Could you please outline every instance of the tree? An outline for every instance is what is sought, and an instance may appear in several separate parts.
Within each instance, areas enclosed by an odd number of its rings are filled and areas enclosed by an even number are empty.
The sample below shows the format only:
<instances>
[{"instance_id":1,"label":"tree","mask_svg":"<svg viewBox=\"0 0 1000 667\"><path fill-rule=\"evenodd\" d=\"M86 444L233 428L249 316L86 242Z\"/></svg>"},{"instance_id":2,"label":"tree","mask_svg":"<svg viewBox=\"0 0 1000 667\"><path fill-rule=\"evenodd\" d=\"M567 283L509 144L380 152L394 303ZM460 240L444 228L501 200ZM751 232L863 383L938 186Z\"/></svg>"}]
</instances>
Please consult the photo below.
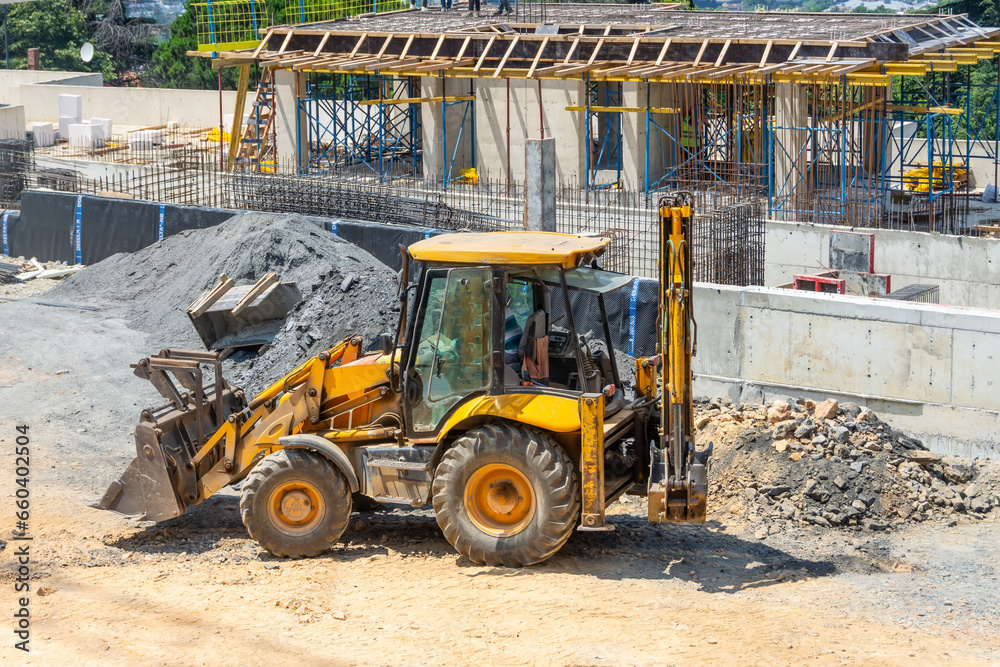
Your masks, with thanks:
<instances>
[{"instance_id":1,"label":"tree","mask_svg":"<svg viewBox=\"0 0 1000 667\"><path fill-rule=\"evenodd\" d=\"M102 73L106 81L115 80L114 68L109 55L101 49L97 49L91 62L85 63L80 58L80 48L89 38L84 14L64 0L37 0L7 7L7 29L11 69L27 69L27 49L40 48L40 67L44 70L58 70Z\"/></svg>"},{"instance_id":2,"label":"tree","mask_svg":"<svg viewBox=\"0 0 1000 667\"><path fill-rule=\"evenodd\" d=\"M190 1L185 5L185 11L174 20L170 27L170 38L158 46L152 56L153 66L150 73L152 81L166 88L218 89L218 72L212 69L211 59L190 56L186 55L188 51L196 51L198 47L195 12ZM223 87L230 90L235 88L238 78L238 74L235 68L223 70Z\"/></svg>"},{"instance_id":3,"label":"tree","mask_svg":"<svg viewBox=\"0 0 1000 667\"><path fill-rule=\"evenodd\" d=\"M134 70L141 69L149 60L154 48L152 33L153 22L149 19L139 19L128 17L123 0L73 0L86 17L91 40L110 56L119 80L123 79Z\"/></svg>"}]
</instances>

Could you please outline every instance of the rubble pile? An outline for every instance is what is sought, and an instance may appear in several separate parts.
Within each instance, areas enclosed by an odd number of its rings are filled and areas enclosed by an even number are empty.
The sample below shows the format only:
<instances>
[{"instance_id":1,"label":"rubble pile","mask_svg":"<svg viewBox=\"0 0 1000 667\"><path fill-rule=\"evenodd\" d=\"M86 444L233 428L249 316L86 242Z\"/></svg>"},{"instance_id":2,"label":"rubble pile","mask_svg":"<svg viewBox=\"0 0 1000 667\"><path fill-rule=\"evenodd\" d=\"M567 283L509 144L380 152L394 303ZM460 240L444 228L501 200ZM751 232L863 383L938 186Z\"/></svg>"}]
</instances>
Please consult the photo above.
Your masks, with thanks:
<instances>
[{"instance_id":1,"label":"rubble pile","mask_svg":"<svg viewBox=\"0 0 1000 667\"><path fill-rule=\"evenodd\" d=\"M702 443L715 442L715 453L710 480L710 505L758 526L758 538L804 523L858 530L888 530L912 521L942 520L952 525L962 516L981 518L1000 504L1000 484L988 478L978 479L977 461L942 456L926 449L922 443L885 424L869 409L828 399L818 404L808 399L777 400L767 405L735 404L726 396L696 402L697 440Z\"/></svg>"}]
</instances>

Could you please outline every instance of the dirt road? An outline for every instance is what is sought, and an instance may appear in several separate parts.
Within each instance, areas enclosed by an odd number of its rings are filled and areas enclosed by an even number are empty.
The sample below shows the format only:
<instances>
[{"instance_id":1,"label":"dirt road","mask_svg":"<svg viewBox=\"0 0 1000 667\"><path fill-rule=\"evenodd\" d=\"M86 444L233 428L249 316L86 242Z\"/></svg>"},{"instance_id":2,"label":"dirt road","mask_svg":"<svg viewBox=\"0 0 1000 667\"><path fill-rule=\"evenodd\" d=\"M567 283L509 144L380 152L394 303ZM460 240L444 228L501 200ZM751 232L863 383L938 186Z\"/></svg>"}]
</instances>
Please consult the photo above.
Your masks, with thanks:
<instances>
[{"instance_id":1,"label":"dirt road","mask_svg":"<svg viewBox=\"0 0 1000 667\"><path fill-rule=\"evenodd\" d=\"M0 312L0 538L1 617L8 619L0 650L2 664L361 665L521 664L532 665L794 664L987 664L1000 662L1000 599L996 558L1000 541L996 511L981 519L962 517L954 527L934 520L893 532L836 531L808 525L757 540L717 506L707 527L652 526L646 522L638 501L614 505L615 533L579 533L548 563L520 571L476 566L453 553L427 510L381 510L355 516L340 545L324 556L303 562L270 558L248 538L238 516L236 492L224 494L169 523L139 524L88 508L135 453L127 425L155 397L147 384L133 378L127 366L160 344L99 312L2 302ZM15 525L15 427L26 423L30 440L30 654L15 649L14 614L18 607Z\"/></svg>"}]
</instances>

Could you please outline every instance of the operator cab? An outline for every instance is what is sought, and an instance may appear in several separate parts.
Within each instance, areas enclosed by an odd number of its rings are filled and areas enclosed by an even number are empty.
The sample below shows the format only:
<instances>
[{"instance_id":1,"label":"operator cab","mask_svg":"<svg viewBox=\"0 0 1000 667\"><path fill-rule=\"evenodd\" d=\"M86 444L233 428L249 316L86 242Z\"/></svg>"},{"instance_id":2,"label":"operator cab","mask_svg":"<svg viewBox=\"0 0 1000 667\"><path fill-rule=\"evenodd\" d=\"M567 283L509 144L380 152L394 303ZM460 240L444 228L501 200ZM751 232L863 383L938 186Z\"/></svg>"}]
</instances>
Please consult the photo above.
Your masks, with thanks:
<instances>
[{"instance_id":1,"label":"operator cab","mask_svg":"<svg viewBox=\"0 0 1000 667\"><path fill-rule=\"evenodd\" d=\"M402 341L401 362L408 431L419 438L434 433L454 410L473 397L507 394L547 394L576 398L585 393L605 392L606 417L621 409L624 401L604 295L629 285L632 278L593 267L607 244L606 238L559 234L506 232L481 234L469 233L435 237L410 246L409 256L420 262L413 300L414 313Z\"/></svg>"}]
</instances>

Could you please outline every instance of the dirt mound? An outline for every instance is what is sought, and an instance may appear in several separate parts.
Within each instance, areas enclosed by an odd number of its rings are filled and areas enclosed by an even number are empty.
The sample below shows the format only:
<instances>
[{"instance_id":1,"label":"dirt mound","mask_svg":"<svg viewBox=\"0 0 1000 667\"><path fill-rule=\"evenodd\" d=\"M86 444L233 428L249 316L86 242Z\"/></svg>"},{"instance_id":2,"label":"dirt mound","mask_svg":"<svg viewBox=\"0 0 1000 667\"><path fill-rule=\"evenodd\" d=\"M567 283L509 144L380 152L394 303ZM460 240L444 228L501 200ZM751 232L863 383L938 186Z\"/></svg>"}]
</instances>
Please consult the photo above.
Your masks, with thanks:
<instances>
[{"instance_id":1,"label":"dirt mound","mask_svg":"<svg viewBox=\"0 0 1000 667\"><path fill-rule=\"evenodd\" d=\"M239 353L226 363L229 379L252 394L290 371L303 359L329 347L350 334L361 334L368 348L381 332L395 330L395 277L392 271L366 252L326 231L321 220L301 216L245 213L212 228L182 232L135 253L117 254L71 277L48 294L52 300L101 306L113 317L123 318L130 327L149 334L150 353L164 347L202 349L202 345L184 310L224 272L239 284L251 284L270 271L276 273L281 281L295 281L303 297L272 344L258 355Z\"/></svg>"},{"instance_id":2,"label":"dirt mound","mask_svg":"<svg viewBox=\"0 0 1000 667\"><path fill-rule=\"evenodd\" d=\"M710 490L710 505L758 526L758 535L774 534L801 522L853 529L885 530L908 523L933 519L954 522L961 516L981 517L1000 504L1000 485L985 475L978 481L978 462L942 456L926 450L923 444L882 422L874 413L853 403L838 404L833 398L819 404L801 399L797 402L778 400L767 406L733 404L726 396L698 403L696 422L699 442L714 441L716 447Z\"/></svg>"}]
</instances>

